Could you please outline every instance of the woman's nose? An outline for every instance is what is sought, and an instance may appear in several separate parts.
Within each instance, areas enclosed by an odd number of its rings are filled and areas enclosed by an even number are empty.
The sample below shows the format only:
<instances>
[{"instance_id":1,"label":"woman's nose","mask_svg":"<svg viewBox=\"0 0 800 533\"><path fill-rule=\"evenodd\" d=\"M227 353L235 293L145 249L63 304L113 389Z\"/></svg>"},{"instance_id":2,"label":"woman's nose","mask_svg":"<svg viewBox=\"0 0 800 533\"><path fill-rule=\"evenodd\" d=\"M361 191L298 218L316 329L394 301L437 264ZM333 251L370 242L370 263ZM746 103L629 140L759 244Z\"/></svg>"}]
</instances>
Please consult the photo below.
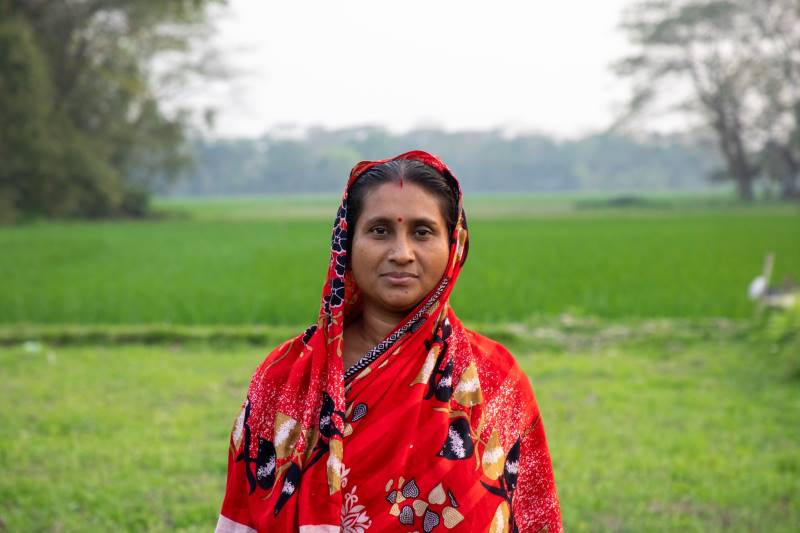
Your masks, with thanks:
<instances>
[{"instance_id":1,"label":"woman's nose","mask_svg":"<svg viewBox=\"0 0 800 533\"><path fill-rule=\"evenodd\" d=\"M390 261L401 264L405 264L414 260L414 255L412 245L406 237L400 236L396 238L390 251L389 258Z\"/></svg>"}]
</instances>

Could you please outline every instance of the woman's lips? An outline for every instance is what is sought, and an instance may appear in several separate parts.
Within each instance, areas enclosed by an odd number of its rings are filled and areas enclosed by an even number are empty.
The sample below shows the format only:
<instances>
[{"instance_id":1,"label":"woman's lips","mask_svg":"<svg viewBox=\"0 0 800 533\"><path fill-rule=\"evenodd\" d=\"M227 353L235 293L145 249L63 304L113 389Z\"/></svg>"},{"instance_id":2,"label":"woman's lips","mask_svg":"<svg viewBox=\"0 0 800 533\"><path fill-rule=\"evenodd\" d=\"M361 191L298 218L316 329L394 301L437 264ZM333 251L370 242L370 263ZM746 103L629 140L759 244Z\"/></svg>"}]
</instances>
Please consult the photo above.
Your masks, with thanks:
<instances>
[{"instance_id":1,"label":"woman's lips","mask_svg":"<svg viewBox=\"0 0 800 533\"><path fill-rule=\"evenodd\" d=\"M410 282L417 277L415 274L404 272L390 272L382 274L382 277L386 278L390 283L397 284L406 284Z\"/></svg>"}]
</instances>

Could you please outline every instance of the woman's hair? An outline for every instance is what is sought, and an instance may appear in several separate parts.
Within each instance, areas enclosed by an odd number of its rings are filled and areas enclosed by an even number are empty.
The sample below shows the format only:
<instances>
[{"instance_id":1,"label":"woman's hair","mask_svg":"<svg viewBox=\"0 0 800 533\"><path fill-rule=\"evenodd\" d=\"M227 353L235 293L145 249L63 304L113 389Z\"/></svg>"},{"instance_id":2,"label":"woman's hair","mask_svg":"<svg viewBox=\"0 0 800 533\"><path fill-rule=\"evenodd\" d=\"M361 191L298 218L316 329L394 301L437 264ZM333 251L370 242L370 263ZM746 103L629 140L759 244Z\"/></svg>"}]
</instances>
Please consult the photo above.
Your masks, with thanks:
<instances>
[{"instance_id":1,"label":"woman's hair","mask_svg":"<svg viewBox=\"0 0 800 533\"><path fill-rule=\"evenodd\" d=\"M404 181L418 185L437 198L444 219L447 225L450 238L458 220L458 193L457 186L432 167L419 161L408 159L396 159L377 165L364 172L351 186L347 198L346 215L347 225L350 230L350 237L347 242L348 258L350 255L353 231L363 208L364 199L368 193L384 183Z\"/></svg>"}]
</instances>

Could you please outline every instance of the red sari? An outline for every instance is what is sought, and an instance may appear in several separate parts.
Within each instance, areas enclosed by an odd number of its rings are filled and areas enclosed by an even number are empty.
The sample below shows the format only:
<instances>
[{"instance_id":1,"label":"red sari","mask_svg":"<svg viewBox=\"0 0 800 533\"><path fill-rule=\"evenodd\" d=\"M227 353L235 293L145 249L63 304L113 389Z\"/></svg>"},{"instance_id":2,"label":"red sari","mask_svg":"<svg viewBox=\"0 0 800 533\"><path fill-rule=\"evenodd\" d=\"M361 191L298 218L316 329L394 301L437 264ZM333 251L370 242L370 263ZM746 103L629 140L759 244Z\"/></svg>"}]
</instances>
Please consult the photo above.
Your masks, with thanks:
<instances>
[{"instance_id":1,"label":"red sari","mask_svg":"<svg viewBox=\"0 0 800 533\"><path fill-rule=\"evenodd\" d=\"M439 171L459 189L459 220L452 236L448 266L438 285L405 317L385 339L345 372L342 356L344 327L360 310L360 293L345 265L347 229L346 214L347 192L354 181L371 167L389 160L359 163L353 169L334 223L330 261L318 321L303 333L274 349L256 370L230 440L226 491L217 528L217 532L285 531L370 533L374 531L437 532L452 531L529 532L562 530L559 505L541 417L529 381L512 356L502 345L465 328L447 302L467 255L468 241L460 190L454 176L438 157L416 150L392 159L416 159Z\"/></svg>"}]
</instances>

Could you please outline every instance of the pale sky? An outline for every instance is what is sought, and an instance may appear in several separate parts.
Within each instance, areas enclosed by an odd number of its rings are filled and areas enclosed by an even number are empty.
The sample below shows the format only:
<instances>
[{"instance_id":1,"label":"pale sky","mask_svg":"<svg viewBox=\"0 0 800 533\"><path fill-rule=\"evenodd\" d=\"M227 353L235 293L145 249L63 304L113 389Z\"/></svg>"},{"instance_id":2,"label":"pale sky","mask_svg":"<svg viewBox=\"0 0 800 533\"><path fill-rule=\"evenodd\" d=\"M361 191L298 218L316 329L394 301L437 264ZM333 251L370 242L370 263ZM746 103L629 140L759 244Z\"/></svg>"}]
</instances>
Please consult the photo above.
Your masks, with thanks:
<instances>
[{"instance_id":1,"label":"pale sky","mask_svg":"<svg viewBox=\"0 0 800 533\"><path fill-rule=\"evenodd\" d=\"M420 126L438 126L449 130L503 128L513 131L537 131L563 136L575 136L607 127L627 93L627 86L611 73L608 65L627 51L626 40L617 27L623 7L631 0L563 0L556 2L513 0L476 1L468 0L405 0L284 1L232 0L218 23L218 42L228 53L228 61L242 73L231 83L204 92L203 99L217 108L216 136L257 136L279 124L336 127L370 124L401 131Z\"/></svg>"}]
</instances>

